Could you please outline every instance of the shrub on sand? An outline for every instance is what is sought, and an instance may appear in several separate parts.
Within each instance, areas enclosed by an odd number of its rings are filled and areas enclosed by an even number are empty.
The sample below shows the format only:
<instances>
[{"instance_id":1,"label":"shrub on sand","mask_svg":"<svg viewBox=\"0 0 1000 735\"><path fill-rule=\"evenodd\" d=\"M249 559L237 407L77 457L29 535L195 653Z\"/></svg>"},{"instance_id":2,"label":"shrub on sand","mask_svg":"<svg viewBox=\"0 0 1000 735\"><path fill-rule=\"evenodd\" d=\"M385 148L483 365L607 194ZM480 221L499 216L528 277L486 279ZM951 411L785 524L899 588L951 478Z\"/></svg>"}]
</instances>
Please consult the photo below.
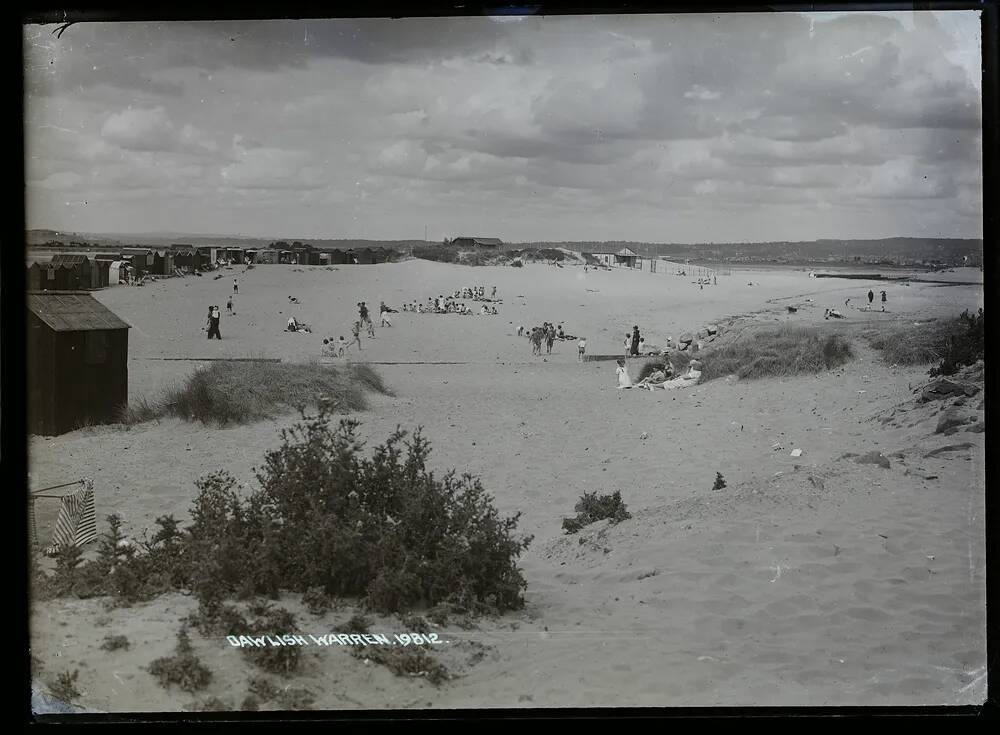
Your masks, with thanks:
<instances>
[{"instance_id":1,"label":"shrub on sand","mask_svg":"<svg viewBox=\"0 0 1000 735\"><path fill-rule=\"evenodd\" d=\"M185 691L192 693L199 691L207 687L212 677L211 673L201 662L193 652L187 632L182 629L178 635L178 642L174 656L156 659L149 665L149 671L165 689L174 685Z\"/></svg>"},{"instance_id":2,"label":"shrub on sand","mask_svg":"<svg viewBox=\"0 0 1000 735\"><path fill-rule=\"evenodd\" d=\"M814 328L802 327L784 327L775 329L746 330L733 340L705 350L698 358L702 363L702 382L734 374L743 379L750 379L787 376L820 372L841 366L853 357L851 343L840 334L825 334Z\"/></svg>"},{"instance_id":3,"label":"shrub on sand","mask_svg":"<svg viewBox=\"0 0 1000 735\"><path fill-rule=\"evenodd\" d=\"M611 519L612 524L617 524L632 517L623 501L619 490L611 494L606 494L599 496L595 493L584 493L573 509L578 512L575 518L565 518L562 525L563 529L570 534L578 532L583 527L604 519Z\"/></svg>"},{"instance_id":4,"label":"shrub on sand","mask_svg":"<svg viewBox=\"0 0 1000 735\"><path fill-rule=\"evenodd\" d=\"M966 309L956 321L953 333L948 335L947 348L940 364L932 368L929 373L932 377L953 375L963 367L971 365L984 358L985 351L984 336L984 310L980 308L977 315L972 315Z\"/></svg>"},{"instance_id":5,"label":"shrub on sand","mask_svg":"<svg viewBox=\"0 0 1000 735\"><path fill-rule=\"evenodd\" d=\"M159 402L142 398L121 411L121 420L128 425L166 415L175 415L185 419L220 425L239 424L270 418L280 411L314 404L318 401L329 402L335 411L357 411L367 408L365 392L389 393L380 375L369 365L355 364L345 368L339 366L260 362L256 361L238 362L221 361L198 369L188 377L182 386L170 392Z\"/></svg>"}]
</instances>

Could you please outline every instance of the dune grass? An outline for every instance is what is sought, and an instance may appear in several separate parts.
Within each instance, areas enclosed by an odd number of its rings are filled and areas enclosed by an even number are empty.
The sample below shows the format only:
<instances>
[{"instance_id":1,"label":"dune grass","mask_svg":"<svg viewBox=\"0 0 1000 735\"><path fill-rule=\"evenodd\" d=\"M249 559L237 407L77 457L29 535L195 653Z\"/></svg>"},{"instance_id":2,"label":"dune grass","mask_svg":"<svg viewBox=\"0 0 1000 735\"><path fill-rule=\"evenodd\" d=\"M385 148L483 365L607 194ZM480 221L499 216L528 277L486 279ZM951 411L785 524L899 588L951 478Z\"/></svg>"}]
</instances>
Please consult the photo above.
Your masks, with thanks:
<instances>
[{"instance_id":1,"label":"dune grass","mask_svg":"<svg viewBox=\"0 0 1000 735\"><path fill-rule=\"evenodd\" d=\"M949 352L949 339L962 333L963 329L961 318L953 319L937 319L917 324L910 322L888 324L864 331L861 335L871 347L880 353L881 358L887 363L903 366L926 365L941 362Z\"/></svg>"},{"instance_id":2,"label":"dune grass","mask_svg":"<svg viewBox=\"0 0 1000 735\"><path fill-rule=\"evenodd\" d=\"M825 333L817 329L805 327L785 327L774 329L747 330L732 340L702 351L695 355L703 364L702 382L735 374L742 380L816 373L838 367L848 362L854 356L850 341L842 335Z\"/></svg>"},{"instance_id":3,"label":"dune grass","mask_svg":"<svg viewBox=\"0 0 1000 735\"><path fill-rule=\"evenodd\" d=\"M132 425L166 416L177 416L188 420L220 425L243 424L274 417L278 413L286 410L329 402L336 411L359 411L367 408L366 392L391 394L378 372L368 364L352 364L346 367L316 364L220 361L198 369L186 379L181 386L168 392L160 399L139 398L120 411L120 418L123 423Z\"/></svg>"}]
</instances>

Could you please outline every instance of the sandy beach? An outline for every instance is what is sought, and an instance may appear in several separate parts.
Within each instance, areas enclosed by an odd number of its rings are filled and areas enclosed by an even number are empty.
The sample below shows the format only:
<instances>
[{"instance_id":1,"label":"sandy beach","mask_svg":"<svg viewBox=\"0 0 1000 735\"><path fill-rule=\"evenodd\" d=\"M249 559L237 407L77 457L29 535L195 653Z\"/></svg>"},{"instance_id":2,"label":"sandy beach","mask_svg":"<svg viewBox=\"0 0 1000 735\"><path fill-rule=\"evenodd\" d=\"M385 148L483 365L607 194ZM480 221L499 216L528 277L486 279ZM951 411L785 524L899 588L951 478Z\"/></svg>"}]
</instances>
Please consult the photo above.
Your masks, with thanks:
<instances>
[{"instance_id":1,"label":"sandy beach","mask_svg":"<svg viewBox=\"0 0 1000 735\"><path fill-rule=\"evenodd\" d=\"M375 397L360 418L362 438L378 444L395 428L424 428L435 470L459 469L480 477L502 514L523 513L518 529L536 537L521 561L528 584L525 610L478 622L478 629L438 631L451 642L436 653L459 677L438 687L361 662L339 648L305 647L305 664L291 684L315 692L315 709L618 706L977 704L985 698L984 433L935 434L936 411L910 406L915 388L927 381L926 367L889 367L855 335L868 326L952 316L983 305L982 286L809 278L808 270L735 271L703 289L688 276L574 266L470 267L415 260L370 266L263 266L101 290L95 297L129 323L129 397L154 397L186 377L205 358L269 357L292 363L322 360L323 337L349 336L358 303L400 305L475 285L498 288L499 316L399 313L347 359L374 363L395 395ZM109 512L121 514L128 533L138 536L164 514L186 520L198 477L223 468L245 484L294 415L222 429L171 418L131 427L91 427L53 438L30 438L31 487L93 477L100 531ZM613 361L578 362L575 342L557 342L552 355L534 356L516 327L560 322L568 334L586 337L589 354L619 354L624 333L637 324L650 345L714 323L721 338L758 325L811 325L853 336L854 360L832 372L781 379L717 379L680 392L616 391ZM31 649L44 672L79 668L82 705L101 711L177 711L195 698L162 689L142 667L173 648L179 618L197 607L192 597L172 595L131 607L106 610L102 600L61 600L34 605ZM194 637L197 653L216 676L205 694L238 704L252 671L226 641ZM565 536L560 525L582 493L620 491L633 517L617 525L596 524ZM350 616L347 608L318 617L307 613L295 595L282 600L308 634L332 632ZM208 304L224 305L239 277L234 316L223 315L220 342L201 332ZM868 288L887 291L886 312L857 310ZM107 633L127 635L131 649L110 653L99 649ZM847 453L889 456L891 467L855 463ZM282 331L290 315L313 326L311 335ZM372 631L399 631L399 620L375 617ZM57 509L38 507L39 528L50 527ZM825 307L843 310L845 320L823 320ZM907 421L882 422L900 406ZM712 490L717 471L728 487ZM643 361L628 362L633 378Z\"/></svg>"}]
</instances>

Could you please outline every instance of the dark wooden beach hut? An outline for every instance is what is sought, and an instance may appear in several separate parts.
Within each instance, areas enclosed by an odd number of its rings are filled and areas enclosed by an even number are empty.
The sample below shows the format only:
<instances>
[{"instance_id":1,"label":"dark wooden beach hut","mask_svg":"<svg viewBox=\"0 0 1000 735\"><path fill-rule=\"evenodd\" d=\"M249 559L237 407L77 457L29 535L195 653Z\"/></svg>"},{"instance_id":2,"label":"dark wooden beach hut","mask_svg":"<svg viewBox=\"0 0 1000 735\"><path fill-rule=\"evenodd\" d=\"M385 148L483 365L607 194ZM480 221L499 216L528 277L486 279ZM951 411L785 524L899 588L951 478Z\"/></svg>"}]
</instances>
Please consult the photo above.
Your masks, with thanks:
<instances>
[{"instance_id":1,"label":"dark wooden beach hut","mask_svg":"<svg viewBox=\"0 0 1000 735\"><path fill-rule=\"evenodd\" d=\"M356 263L361 264L374 264L378 261L375 252L370 248L365 248L360 250L356 251Z\"/></svg>"},{"instance_id":2,"label":"dark wooden beach hut","mask_svg":"<svg viewBox=\"0 0 1000 735\"><path fill-rule=\"evenodd\" d=\"M333 265L341 265L350 262L345 251L338 249L333 249L328 251L329 259L329 263Z\"/></svg>"},{"instance_id":3,"label":"dark wooden beach hut","mask_svg":"<svg viewBox=\"0 0 1000 735\"><path fill-rule=\"evenodd\" d=\"M57 270L55 288L74 290L96 288L93 269L89 258L80 254L60 254L52 256L51 265Z\"/></svg>"},{"instance_id":4,"label":"dark wooden beach hut","mask_svg":"<svg viewBox=\"0 0 1000 735\"><path fill-rule=\"evenodd\" d=\"M168 249L157 249L152 252L152 264L150 272L156 275L169 275L173 274L174 262L174 256L172 251Z\"/></svg>"},{"instance_id":5,"label":"dark wooden beach hut","mask_svg":"<svg viewBox=\"0 0 1000 735\"><path fill-rule=\"evenodd\" d=\"M87 424L115 422L117 409L127 402L127 385L128 325L91 295L82 291L29 291L27 297L28 429L30 433L49 436L61 434Z\"/></svg>"}]
</instances>

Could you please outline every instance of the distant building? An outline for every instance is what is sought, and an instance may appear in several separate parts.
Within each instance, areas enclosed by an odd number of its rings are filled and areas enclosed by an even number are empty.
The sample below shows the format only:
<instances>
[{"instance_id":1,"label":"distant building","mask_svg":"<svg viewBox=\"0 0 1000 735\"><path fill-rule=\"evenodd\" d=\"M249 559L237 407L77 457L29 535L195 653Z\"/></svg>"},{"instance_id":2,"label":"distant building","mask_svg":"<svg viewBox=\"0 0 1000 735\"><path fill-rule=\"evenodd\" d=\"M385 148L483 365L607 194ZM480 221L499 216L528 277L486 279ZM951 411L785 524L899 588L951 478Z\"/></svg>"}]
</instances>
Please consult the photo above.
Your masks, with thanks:
<instances>
[{"instance_id":1,"label":"distant building","mask_svg":"<svg viewBox=\"0 0 1000 735\"><path fill-rule=\"evenodd\" d=\"M88 293L80 291L29 292L27 296L28 428L30 433L48 436L61 434L87 424L114 422L119 408L127 403L127 381L128 325Z\"/></svg>"},{"instance_id":2,"label":"distant building","mask_svg":"<svg viewBox=\"0 0 1000 735\"><path fill-rule=\"evenodd\" d=\"M608 267L625 267L634 268L641 267L641 263L640 256L627 247L615 252L594 252L589 254Z\"/></svg>"},{"instance_id":3,"label":"distant building","mask_svg":"<svg viewBox=\"0 0 1000 735\"><path fill-rule=\"evenodd\" d=\"M483 248L497 250L502 249L503 243L500 239L494 238L466 237L459 237L454 239L450 242L453 246L476 249Z\"/></svg>"}]
</instances>

